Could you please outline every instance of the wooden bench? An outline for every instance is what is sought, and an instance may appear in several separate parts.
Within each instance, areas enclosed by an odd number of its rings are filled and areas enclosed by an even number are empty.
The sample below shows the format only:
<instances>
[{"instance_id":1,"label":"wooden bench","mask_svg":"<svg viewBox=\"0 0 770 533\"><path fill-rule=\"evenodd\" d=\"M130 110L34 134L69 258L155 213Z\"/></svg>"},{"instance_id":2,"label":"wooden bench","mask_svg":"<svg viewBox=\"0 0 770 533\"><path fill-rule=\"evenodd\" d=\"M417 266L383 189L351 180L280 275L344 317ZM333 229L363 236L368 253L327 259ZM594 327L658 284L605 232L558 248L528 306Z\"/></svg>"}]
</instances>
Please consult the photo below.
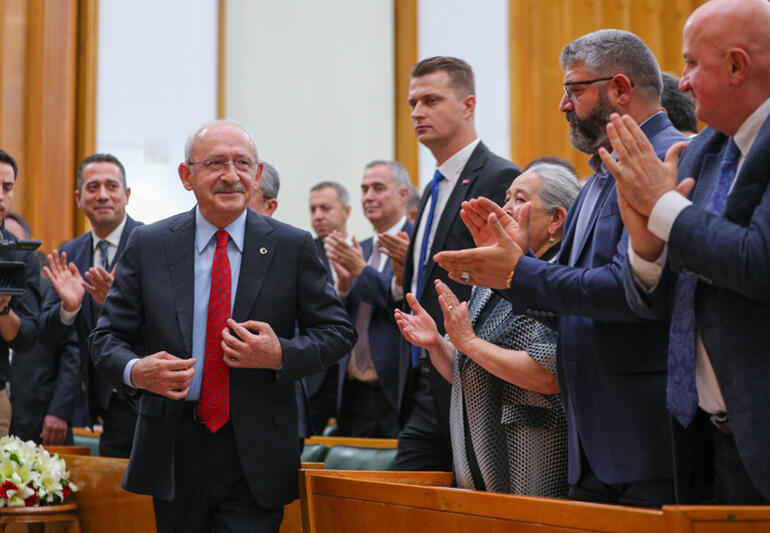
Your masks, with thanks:
<instances>
[{"instance_id":1,"label":"wooden bench","mask_svg":"<svg viewBox=\"0 0 770 533\"><path fill-rule=\"evenodd\" d=\"M150 496L134 494L124 490L120 484L128 463L128 459L123 459L77 455L62 455L67 465L71 480L77 485L78 489L75 499L78 505L78 516L82 533L133 533L137 532L152 533L156 532L152 500Z\"/></svg>"},{"instance_id":2,"label":"wooden bench","mask_svg":"<svg viewBox=\"0 0 770 533\"><path fill-rule=\"evenodd\" d=\"M770 531L770 506L666 506L661 510L587 503L566 500L506 495L449 488L451 477L450 473L319 471L303 471L302 496L304 533L343 533L364 531L371 533L398 531L419 531L449 533L467 533L476 531L571 532L735 533Z\"/></svg>"}]
</instances>

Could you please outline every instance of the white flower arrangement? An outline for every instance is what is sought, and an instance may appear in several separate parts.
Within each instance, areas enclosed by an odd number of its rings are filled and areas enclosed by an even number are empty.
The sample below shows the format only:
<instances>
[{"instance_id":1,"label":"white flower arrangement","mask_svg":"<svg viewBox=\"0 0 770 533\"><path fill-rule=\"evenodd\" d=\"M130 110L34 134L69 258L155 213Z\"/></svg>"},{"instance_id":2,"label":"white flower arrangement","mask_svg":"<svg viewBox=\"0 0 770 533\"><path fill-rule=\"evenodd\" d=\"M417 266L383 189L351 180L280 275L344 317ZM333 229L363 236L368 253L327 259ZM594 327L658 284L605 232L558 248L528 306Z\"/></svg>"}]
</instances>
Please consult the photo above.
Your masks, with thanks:
<instances>
[{"instance_id":1,"label":"white flower arrangement","mask_svg":"<svg viewBox=\"0 0 770 533\"><path fill-rule=\"evenodd\" d=\"M44 506L61 504L72 493L77 491L76 485L70 481L65 462L57 453L51 456L49 452L32 441L25 442L14 436L0 437L0 507Z\"/></svg>"}]
</instances>

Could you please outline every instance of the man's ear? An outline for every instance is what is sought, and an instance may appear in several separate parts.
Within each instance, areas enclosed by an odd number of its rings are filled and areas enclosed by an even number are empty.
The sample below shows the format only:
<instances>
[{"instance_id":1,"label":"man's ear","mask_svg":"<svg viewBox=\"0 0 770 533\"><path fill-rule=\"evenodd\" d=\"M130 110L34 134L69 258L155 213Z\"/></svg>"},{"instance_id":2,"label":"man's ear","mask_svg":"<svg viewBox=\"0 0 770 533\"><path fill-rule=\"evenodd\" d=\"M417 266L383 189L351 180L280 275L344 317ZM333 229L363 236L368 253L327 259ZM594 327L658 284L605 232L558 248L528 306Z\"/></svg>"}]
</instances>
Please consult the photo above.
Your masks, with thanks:
<instances>
[{"instance_id":1,"label":"man's ear","mask_svg":"<svg viewBox=\"0 0 770 533\"><path fill-rule=\"evenodd\" d=\"M625 74L619 73L614 76L611 82L613 86L613 93L618 104L623 105L627 105L630 101L633 85L630 79Z\"/></svg>"},{"instance_id":2,"label":"man's ear","mask_svg":"<svg viewBox=\"0 0 770 533\"><path fill-rule=\"evenodd\" d=\"M190 166L185 162L181 162L178 167L178 172L181 181L183 185L186 190L193 190L192 182L191 177L192 172Z\"/></svg>"},{"instance_id":3,"label":"man's ear","mask_svg":"<svg viewBox=\"0 0 770 533\"><path fill-rule=\"evenodd\" d=\"M728 51L727 60L731 81L734 85L743 81L748 76L750 67L750 59L746 51L740 48L733 48Z\"/></svg>"},{"instance_id":4,"label":"man's ear","mask_svg":"<svg viewBox=\"0 0 770 533\"><path fill-rule=\"evenodd\" d=\"M462 101L464 107L463 116L467 118L471 117L474 113L476 101L475 96L471 94L463 98Z\"/></svg>"}]
</instances>

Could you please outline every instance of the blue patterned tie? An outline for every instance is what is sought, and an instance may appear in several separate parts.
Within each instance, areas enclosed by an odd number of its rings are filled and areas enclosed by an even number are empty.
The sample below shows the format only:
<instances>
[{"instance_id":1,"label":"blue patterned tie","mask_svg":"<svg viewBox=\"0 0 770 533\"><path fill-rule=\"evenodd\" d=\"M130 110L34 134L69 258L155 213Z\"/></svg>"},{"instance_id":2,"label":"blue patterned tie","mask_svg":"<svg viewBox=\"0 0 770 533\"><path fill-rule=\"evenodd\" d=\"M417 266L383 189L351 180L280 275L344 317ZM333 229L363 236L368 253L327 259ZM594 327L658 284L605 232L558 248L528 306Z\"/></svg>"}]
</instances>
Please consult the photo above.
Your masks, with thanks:
<instances>
[{"instance_id":1,"label":"blue patterned tie","mask_svg":"<svg viewBox=\"0 0 770 533\"><path fill-rule=\"evenodd\" d=\"M428 249L428 243L434 217L439 189L439 183L445 178L437 168L432 181L431 194L431 204L425 224L420 250L419 261L417 267L417 284L415 297L419 300L422 294L424 279L425 266ZM421 348L417 346L412 345L411 350L412 364L416 367L421 353Z\"/></svg>"},{"instance_id":2,"label":"blue patterned tie","mask_svg":"<svg viewBox=\"0 0 770 533\"><path fill-rule=\"evenodd\" d=\"M698 399L695 377L695 334L696 328L694 302L697 278L687 274L679 274L676 286L669 341L668 375L667 386L667 405L670 412L684 427L688 426L697 409ZM707 210L715 214L721 214L732 182L735 176L740 152L732 138L728 143L720 164L719 177L708 203Z\"/></svg>"},{"instance_id":3,"label":"blue patterned tie","mask_svg":"<svg viewBox=\"0 0 770 533\"><path fill-rule=\"evenodd\" d=\"M109 271L109 262L108 253L109 243L105 240L100 240L97 244L98 249L100 250L101 258L101 265L104 269Z\"/></svg>"}]
</instances>

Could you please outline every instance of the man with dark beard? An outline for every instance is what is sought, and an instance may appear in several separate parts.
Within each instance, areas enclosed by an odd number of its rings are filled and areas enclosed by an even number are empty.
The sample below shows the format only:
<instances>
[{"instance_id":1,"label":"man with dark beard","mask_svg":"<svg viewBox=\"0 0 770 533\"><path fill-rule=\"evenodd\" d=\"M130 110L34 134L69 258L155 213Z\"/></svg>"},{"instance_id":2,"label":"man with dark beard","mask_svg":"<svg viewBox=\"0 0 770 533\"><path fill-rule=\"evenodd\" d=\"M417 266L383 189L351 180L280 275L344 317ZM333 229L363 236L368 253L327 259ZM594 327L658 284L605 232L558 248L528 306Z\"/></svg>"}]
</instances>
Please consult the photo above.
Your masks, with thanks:
<instances>
[{"instance_id":1,"label":"man with dark beard","mask_svg":"<svg viewBox=\"0 0 770 533\"><path fill-rule=\"evenodd\" d=\"M567 45L561 53L565 93L559 105L570 125L570 138L574 147L593 156L589 163L595 171L568 212L560 257L552 264L527 255L528 214L520 215L519 229L509 216L487 199L473 200L464 206L464 216L479 248L437 254L436 261L450 272L450 278L501 290L512 303L514 313L526 313L559 326L558 375L568 423L568 440L570 497L574 499L631 505L657 506L674 501L670 434L665 398L668 326L663 322L642 320L632 311L626 301L621 270L625 260L628 239L618 209L615 181L597 154L600 147L610 147L605 128L613 111L634 116L661 159L670 145L687 138L675 129L660 107L662 84L658 64L648 47L634 34L617 30L603 30L583 36Z\"/></svg>"}]
</instances>

